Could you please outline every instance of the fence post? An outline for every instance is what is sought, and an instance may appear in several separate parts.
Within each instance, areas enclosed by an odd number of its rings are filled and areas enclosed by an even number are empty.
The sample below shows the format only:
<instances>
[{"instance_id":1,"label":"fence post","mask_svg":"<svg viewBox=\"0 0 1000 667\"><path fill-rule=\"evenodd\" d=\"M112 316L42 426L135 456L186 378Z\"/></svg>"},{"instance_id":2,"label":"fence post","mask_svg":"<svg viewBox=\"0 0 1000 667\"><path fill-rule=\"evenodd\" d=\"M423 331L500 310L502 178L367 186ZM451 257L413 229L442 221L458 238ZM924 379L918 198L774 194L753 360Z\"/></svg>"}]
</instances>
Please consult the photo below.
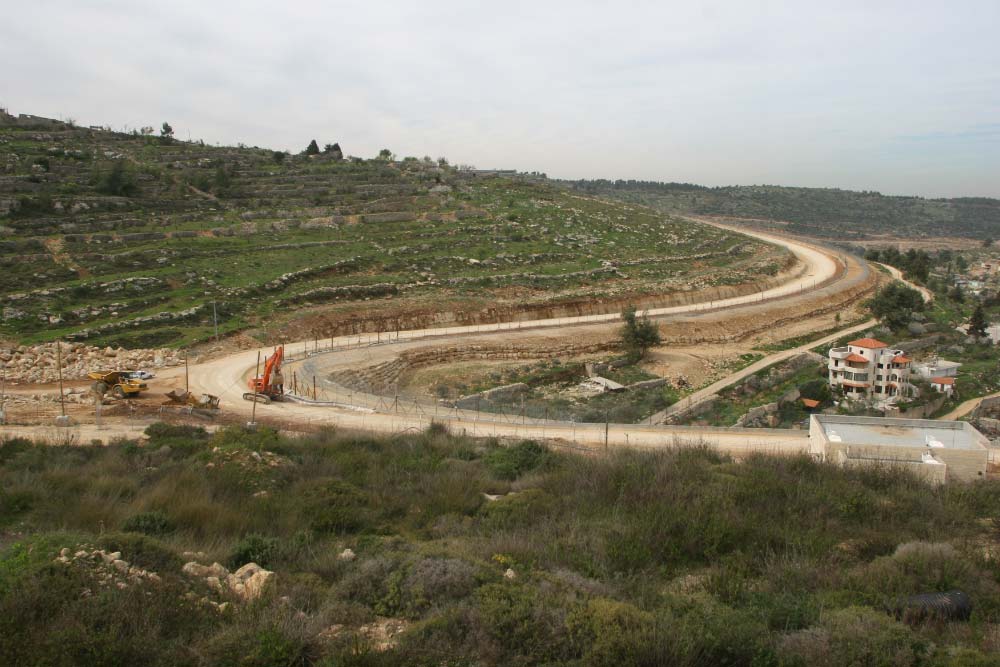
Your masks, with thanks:
<instances>
[{"instance_id":1,"label":"fence post","mask_svg":"<svg viewBox=\"0 0 1000 667\"><path fill-rule=\"evenodd\" d=\"M610 412L606 411L605 432L605 452L607 453L608 449L609 435L609 413Z\"/></svg>"}]
</instances>

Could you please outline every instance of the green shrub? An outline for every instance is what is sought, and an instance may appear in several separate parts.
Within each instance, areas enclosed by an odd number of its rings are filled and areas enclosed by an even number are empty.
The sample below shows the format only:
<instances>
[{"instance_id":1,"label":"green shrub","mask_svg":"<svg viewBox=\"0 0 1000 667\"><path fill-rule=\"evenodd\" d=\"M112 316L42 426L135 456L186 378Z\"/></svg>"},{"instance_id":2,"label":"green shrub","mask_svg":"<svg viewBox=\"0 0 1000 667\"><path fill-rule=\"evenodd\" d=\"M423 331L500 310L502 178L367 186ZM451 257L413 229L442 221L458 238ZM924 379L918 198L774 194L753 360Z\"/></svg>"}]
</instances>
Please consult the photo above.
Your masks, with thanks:
<instances>
[{"instance_id":1,"label":"green shrub","mask_svg":"<svg viewBox=\"0 0 1000 667\"><path fill-rule=\"evenodd\" d=\"M157 422L148 426L144 432L151 442L155 442L168 439L181 438L201 440L207 440L209 435L203 427L183 424L170 424L162 422Z\"/></svg>"},{"instance_id":2,"label":"green shrub","mask_svg":"<svg viewBox=\"0 0 1000 667\"><path fill-rule=\"evenodd\" d=\"M25 451L29 450L34 446L32 442L25 438L16 438L3 439L0 443L0 464L3 464Z\"/></svg>"},{"instance_id":3,"label":"green shrub","mask_svg":"<svg viewBox=\"0 0 1000 667\"><path fill-rule=\"evenodd\" d=\"M922 664L928 647L913 635L907 627L889 618L886 614L865 607L849 607L832 611L824 615L820 625L786 635L778 642L778 652L787 664L815 667L840 667L844 665L870 665L900 667Z\"/></svg>"},{"instance_id":4,"label":"green shrub","mask_svg":"<svg viewBox=\"0 0 1000 667\"><path fill-rule=\"evenodd\" d=\"M508 529L520 525L530 525L553 510L556 504L556 499L545 491L538 489L527 489L519 492L510 494L495 501L485 503L480 506L479 513L487 527L491 529Z\"/></svg>"},{"instance_id":5,"label":"green shrub","mask_svg":"<svg viewBox=\"0 0 1000 667\"><path fill-rule=\"evenodd\" d=\"M668 664L670 657L663 643L664 637L657 637L655 618L652 614L642 611L630 604L601 598L597 598L574 610L567 619L567 625L575 650L582 658L584 664L599 667L620 667L624 665L657 665Z\"/></svg>"},{"instance_id":6,"label":"green shrub","mask_svg":"<svg viewBox=\"0 0 1000 667\"><path fill-rule=\"evenodd\" d=\"M479 578L476 568L464 561L453 558L424 558L413 565L407 574L404 583L407 597L406 606L410 614L418 614L429 608L443 605L463 599L470 595L475 587Z\"/></svg>"},{"instance_id":7,"label":"green shrub","mask_svg":"<svg viewBox=\"0 0 1000 667\"><path fill-rule=\"evenodd\" d=\"M506 664L521 662L527 659L536 664L561 660L573 655L572 645L566 622L567 609L559 604L560 600L527 585L504 583L486 584L476 591L476 609L481 621L481 629L508 659L497 661Z\"/></svg>"},{"instance_id":8,"label":"green shrub","mask_svg":"<svg viewBox=\"0 0 1000 667\"><path fill-rule=\"evenodd\" d=\"M302 516L314 531L321 533L341 534L355 532L366 526L368 515L365 494L351 484L335 479L324 482L312 485L301 491L302 501Z\"/></svg>"},{"instance_id":9,"label":"green shrub","mask_svg":"<svg viewBox=\"0 0 1000 667\"><path fill-rule=\"evenodd\" d=\"M379 556L361 561L356 567L347 574L337 588L336 595L342 599L359 602L366 605L380 615L397 615L405 612L407 604L405 585L407 566L401 559L395 556Z\"/></svg>"},{"instance_id":10,"label":"green shrub","mask_svg":"<svg viewBox=\"0 0 1000 667\"><path fill-rule=\"evenodd\" d=\"M8 525L30 509L35 501L35 494L29 491L21 490L16 490L12 491L0 487L0 526Z\"/></svg>"},{"instance_id":11,"label":"green shrub","mask_svg":"<svg viewBox=\"0 0 1000 667\"><path fill-rule=\"evenodd\" d=\"M174 531L175 527L166 515L158 511L151 511L134 515L126 520L122 525L122 530L129 532L137 532L152 536L163 535Z\"/></svg>"},{"instance_id":12,"label":"green shrub","mask_svg":"<svg viewBox=\"0 0 1000 667\"><path fill-rule=\"evenodd\" d=\"M97 544L108 552L120 551L123 559L133 565L159 572L170 571L179 571L183 563L182 559L167 546L155 539L138 533L127 533L113 533L100 537Z\"/></svg>"},{"instance_id":13,"label":"green shrub","mask_svg":"<svg viewBox=\"0 0 1000 667\"><path fill-rule=\"evenodd\" d=\"M228 560L231 568L237 568L248 563L253 562L263 567L267 567L273 563L279 554L281 544L277 538L263 536L258 534L250 534L243 538L234 548Z\"/></svg>"},{"instance_id":14,"label":"green shrub","mask_svg":"<svg viewBox=\"0 0 1000 667\"><path fill-rule=\"evenodd\" d=\"M489 452L484 459L485 463L497 478L507 480L514 480L522 475L539 467L546 461L549 453L545 447L533 441L523 441L515 445L508 447L499 447Z\"/></svg>"}]
</instances>

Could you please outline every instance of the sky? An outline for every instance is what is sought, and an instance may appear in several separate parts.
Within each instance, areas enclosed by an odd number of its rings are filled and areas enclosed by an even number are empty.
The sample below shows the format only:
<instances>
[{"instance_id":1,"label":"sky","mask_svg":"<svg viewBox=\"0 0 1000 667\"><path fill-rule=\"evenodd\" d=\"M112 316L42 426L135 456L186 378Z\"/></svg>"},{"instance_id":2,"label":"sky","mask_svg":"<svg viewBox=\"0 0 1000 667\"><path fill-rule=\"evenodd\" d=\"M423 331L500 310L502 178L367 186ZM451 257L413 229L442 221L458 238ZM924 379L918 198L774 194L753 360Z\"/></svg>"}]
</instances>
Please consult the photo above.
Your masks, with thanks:
<instances>
[{"instance_id":1,"label":"sky","mask_svg":"<svg viewBox=\"0 0 1000 667\"><path fill-rule=\"evenodd\" d=\"M368 157L387 147L398 156L446 156L452 163L543 172L557 178L616 178L690 182L713 186L765 184L868 190L935 197L1000 195L1000 4L997 0L801 1L660 2L571 0L302 2L33 0L5 7L0 37L0 105L11 111L130 129L169 121L179 138L301 151L313 137L321 144L339 142L346 154Z\"/></svg>"}]
</instances>

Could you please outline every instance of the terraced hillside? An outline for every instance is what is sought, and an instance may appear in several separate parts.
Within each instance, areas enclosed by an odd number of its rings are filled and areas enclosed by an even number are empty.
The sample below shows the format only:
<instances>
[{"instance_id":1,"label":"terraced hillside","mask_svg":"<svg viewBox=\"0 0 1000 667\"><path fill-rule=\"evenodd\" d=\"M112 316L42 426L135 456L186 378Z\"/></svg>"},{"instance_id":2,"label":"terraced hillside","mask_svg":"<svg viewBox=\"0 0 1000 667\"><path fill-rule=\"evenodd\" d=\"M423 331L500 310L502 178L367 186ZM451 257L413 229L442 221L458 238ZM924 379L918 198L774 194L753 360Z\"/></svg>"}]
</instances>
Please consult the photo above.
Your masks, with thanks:
<instances>
[{"instance_id":1,"label":"terraced hillside","mask_svg":"<svg viewBox=\"0 0 1000 667\"><path fill-rule=\"evenodd\" d=\"M576 191L648 205L669 213L753 218L758 223L769 221L781 223L773 226L797 234L843 240L852 239L861 240L880 235L894 235L918 238L947 236L986 239L1000 238L1000 200L987 198L928 199L912 196L888 196L875 192L858 192L838 189L767 186L737 186L712 188L684 183L663 183L644 181L581 180L564 182Z\"/></svg>"},{"instance_id":2,"label":"terraced hillside","mask_svg":"<svg viewBox=\"0 0 1000 667\"><path fill-rule=\"evenodd\" d=\"M57 338L133 347L186 344L213 336L216 315L221 333L246 330L266 340L423 326L617 310L626 302L750 291L790 265L785 251L739 235L665 216L647 208L575 195L531 177L483 178L430 159L340 159L339 153L288 155L260 148L216 147L146 134L81 128L41 118L0 116L0 337L26 342Z\"/></svg>"}]
</instances>

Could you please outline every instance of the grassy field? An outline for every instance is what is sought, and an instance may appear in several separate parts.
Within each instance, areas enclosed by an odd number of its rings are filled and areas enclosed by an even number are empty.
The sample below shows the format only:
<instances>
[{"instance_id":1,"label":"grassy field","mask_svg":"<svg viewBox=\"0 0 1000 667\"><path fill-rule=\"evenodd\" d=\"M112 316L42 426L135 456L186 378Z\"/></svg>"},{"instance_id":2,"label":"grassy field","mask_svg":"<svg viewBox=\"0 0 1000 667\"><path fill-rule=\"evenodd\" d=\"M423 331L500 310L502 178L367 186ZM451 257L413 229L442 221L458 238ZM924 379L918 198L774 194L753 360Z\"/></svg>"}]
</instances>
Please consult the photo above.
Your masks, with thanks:
<instances>
[{"instance_id":1,"label":"grassy field","mask_svg":"<svg viewBox=\"0 0 1000 667\"><path fill-rule=\"evenodd\" d=\"M746 283L779 271L789 258L783 250L739 235L679 220L641 207L578 196L534 177L475 178L442 162L410 158L398 162L292 155L276 160L272 151L245 147L222 147L59 125L47 128L0 126L0 268L7 278L0 287L0 336L30 343L62 337L129 346L185 345L213 334L216 315L223 333L245 329L300 334L293 323L307 316L314 335L394 328L409 316L449 310L487 319L520 309L552 305L608 303L699 288Z\"/></svg>"},{"instance_id":2,"label":"grassy field","mask_svg":"<svg viewBox=\"0 0 1000 667\"><path fill-rule=\"evenodd\" d=\"M881 469L841 469L802 458L752 457L740 464L703 449L588 457L555 452L528 441L510 447L449 436L440 429L388 439L323 434L292 440L269 431L204 433L185 427L155 426L149 443L59 447L7 440L0 448L0 663L8 665L628 665L815 665L972 666L996 664L1000 643L1000 568L997 563L1000 486L994 481L931 487L904 473ZM234 601L222 612L201 598L218 603L229 599L181 572L187 551L232 568L251 560L277 573L261 599L248 603ZM963 589L975 605L970 621L902 622L889 612L903 595ZM101 585L97 570L54 562L61 549L101 548L160 578L124 586ZM362 628L387 617L404 630L380 650ZM346 547L355 551L354 561L337 557Z\"/></svg>"}]
</instances>

